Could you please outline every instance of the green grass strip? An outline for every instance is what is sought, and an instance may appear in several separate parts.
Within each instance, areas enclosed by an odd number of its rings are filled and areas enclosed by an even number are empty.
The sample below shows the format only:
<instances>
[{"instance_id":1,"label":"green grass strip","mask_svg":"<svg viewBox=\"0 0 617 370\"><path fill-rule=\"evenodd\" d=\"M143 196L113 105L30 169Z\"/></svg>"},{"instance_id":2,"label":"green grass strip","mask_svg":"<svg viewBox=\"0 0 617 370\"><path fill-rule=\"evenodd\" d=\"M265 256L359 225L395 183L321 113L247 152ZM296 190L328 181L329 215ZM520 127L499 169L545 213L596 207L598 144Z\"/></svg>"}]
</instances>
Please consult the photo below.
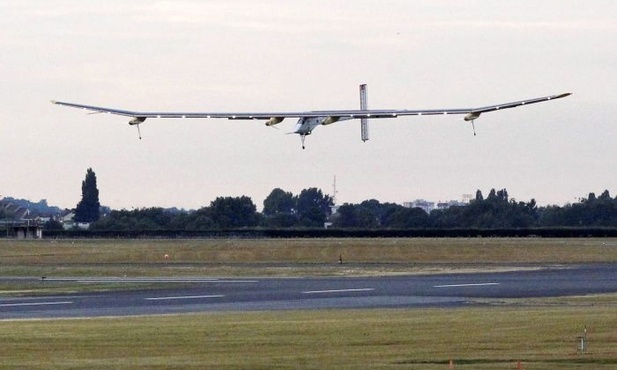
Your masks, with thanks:
<instances>
[{"instance_id":1,"label":"green grass strip","mask_svg":"<svg viewBox=\"0 0 617 370\"><path fill-rule=\"evenodd\" d=\"M514 308L510 307L460 309L313 311L194 314L190 315L58 320L0 321L0 369L26 368L31 369L136 369L447 369L451 359L457 369L516 369L519 361L524 369L615 369L617 354L617 317L614 306L593 306L589 307ZM583 327L587 327L588 351L584 354L577 353L576 337L582 333Z\"/></svg>"}]
</instances>

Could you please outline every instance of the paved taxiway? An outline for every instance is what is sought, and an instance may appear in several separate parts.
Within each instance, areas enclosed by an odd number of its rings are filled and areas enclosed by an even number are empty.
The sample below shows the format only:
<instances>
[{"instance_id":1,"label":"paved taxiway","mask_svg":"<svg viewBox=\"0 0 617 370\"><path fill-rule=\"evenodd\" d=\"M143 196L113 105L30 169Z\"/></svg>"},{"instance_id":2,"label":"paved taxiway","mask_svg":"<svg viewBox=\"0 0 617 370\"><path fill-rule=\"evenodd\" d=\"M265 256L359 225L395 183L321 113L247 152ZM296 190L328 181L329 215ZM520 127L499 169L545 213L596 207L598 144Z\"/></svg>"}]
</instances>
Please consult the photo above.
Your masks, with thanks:
<instances>
[{"instance_id":1,"label":"paved taxiway","mask_svg":"<svg viewBox=\"0 0 617 370\"><path fill-rule=\"evenodd\" d=\"M137 290L116 292L67 294L52 296L0 297L0 319L87 317L162 314L220 311L283 310L290 309L363 308L463 306L474 298L510 298L543 297L608 293L617 293L617 264L599 264L548 268L540 270L494 273L455 274L350 278L346 277L311 278L182 278L161 280L148 278L130 279L80 279L85 284L95 282L112 282L149 283L156 281L171 284L155 290ZM41 284L63 284L69 281L74 284L76 279L56 279L49 277L43 281L37 277ZM18 279L0 278L5 285Z\"/></svg>"}]
</instances>

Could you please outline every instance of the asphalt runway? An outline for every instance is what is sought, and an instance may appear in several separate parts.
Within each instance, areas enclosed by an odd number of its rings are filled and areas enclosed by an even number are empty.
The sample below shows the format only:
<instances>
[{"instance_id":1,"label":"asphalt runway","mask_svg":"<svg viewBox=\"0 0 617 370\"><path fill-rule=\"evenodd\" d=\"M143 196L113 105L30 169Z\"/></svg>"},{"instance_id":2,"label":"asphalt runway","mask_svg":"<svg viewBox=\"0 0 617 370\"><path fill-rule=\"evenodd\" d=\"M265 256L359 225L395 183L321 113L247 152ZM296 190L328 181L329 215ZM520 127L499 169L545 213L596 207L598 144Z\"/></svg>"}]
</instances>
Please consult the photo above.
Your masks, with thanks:
<instances>
[{"instance_id":1,"label":"asphalt runway","mask_svg":"<svg viewBox=\"0 0 617 370\"><path fill-rule=\"evenodd\" d=\"M514 298L547 297L606 293L617 293L617 264L598 264L547 268L539 270L495 273L454 274L352 278L348 277L294 278L176 278L167 279L135 278L126 279L98 278L77 279L48 277L43 281L39 278L0 278L3 284L8 284L12 281L38 280L41 284L92 283L129 283L133 284L159 282L163 285L161 289L136 290L99 293L84 293L49 296L36 296L4 297L0 298L0 319L66 318L166 314L225 311L305 310L316 309L454 307L465 307L471 300L479 298Z\"/></svg>"}]
</instances>

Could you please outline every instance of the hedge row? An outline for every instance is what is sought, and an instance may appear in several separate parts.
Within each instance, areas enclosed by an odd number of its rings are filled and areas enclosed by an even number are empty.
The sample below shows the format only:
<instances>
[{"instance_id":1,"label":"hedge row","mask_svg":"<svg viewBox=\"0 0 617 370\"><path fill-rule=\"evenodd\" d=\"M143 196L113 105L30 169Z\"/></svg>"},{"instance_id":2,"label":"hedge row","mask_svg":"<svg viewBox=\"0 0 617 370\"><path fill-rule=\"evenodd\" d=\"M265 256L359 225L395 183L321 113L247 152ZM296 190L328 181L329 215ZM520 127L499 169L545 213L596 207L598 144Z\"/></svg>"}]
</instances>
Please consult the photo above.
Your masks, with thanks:
<instances>
[{"instance_id":1,"label":"hedge row","mask_svg":"<svg viewBox=\"0 0 617 370\"><path fill-rule=\"evenodd\" d=\"M450 237L456 238L483 237L540 237L551 238L596 237L617 237L617 228L532 228L528 229L404 229L396 230L392 229L374 230L326 229L247 229L202 231L180 230L151 230L117 231L65 230L44 231L44 238L414 238L427 238Z\"/></svg>"}]
</instances>

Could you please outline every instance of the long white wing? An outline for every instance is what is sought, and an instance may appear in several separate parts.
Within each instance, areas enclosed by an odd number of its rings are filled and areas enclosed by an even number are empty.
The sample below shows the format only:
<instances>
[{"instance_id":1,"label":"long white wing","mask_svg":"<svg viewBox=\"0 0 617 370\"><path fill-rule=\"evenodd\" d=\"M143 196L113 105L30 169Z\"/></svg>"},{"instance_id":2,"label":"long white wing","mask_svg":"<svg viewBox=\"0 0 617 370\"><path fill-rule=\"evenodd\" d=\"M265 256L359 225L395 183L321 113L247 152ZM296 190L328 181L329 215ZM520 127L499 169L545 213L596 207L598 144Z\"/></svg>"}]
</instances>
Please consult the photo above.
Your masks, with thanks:
<instances>
[{"instance_id":1,"label":"long white wing","mask_svg":"<svg viewBox=\"0 0 617 370\"><path fill-rule=\"evenodd\" d=\"M506 109L526 105L562 98L570 95L571 92L555 95L481 107L472 108L403 110L393 109L344 110L305 111L291 112L174 112L136 111L101 107L56 101L52 101L52 103L69 107L83 109L91 112L112 114L135 118L131 123L135 124L143 122L146 118L224 118L234 120L257 120L280 119L293 117L300 118L323 117L330 117L336 120L367 118L395 118L399 116L444 115L452 114L457 115L466 114L468 120L474 119L483 113Z\"/></svg>"}]
</instances>

